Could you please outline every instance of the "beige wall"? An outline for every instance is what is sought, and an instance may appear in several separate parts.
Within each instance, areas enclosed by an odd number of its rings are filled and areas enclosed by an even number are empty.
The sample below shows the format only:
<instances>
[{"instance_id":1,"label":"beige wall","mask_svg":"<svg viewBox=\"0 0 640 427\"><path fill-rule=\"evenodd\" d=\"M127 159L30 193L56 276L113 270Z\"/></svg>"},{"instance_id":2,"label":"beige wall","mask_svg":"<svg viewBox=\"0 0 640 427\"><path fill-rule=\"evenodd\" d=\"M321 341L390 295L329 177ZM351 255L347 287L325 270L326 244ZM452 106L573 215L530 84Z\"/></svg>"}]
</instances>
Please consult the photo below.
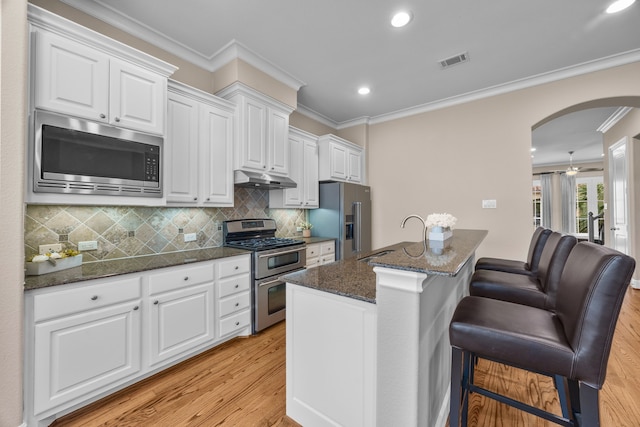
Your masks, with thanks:
<instances>
[{"instance_id":1,"label":"beige wall","mask_svg":"<svg viewBox=\"0 0 640 427\"><path fill-rule=\"evenodd\" d=\"M297 128L311 133L319 136L329 134L336 134L336 130L333 128L323 124L309 117L294 111L290 116L290 125Z\"/></svg>"},{"instance_id":2,"label":"beige wall","mask_svg":"<svg viewBox=\"0 0 640 427\"><path fill-rule=\"evenodd\" d=\"M524 259L532 231L530 190L532 171L530 155L532 126L557 112L574 105L597 99L640 95L640 62L610 69L426 113L369 126L369 182L372 187L373 209L373 245L379 247L401 240L417 240L420 234L415 223L402 230L399 225L404 216L414 213L424 216L434 212L448 212L459 218L458 228L489 229L489 234L477 252L479 256L493 256ZM497 209L481 209L482 199L497 199Z\"/></svg>"},{"instance_id":3,"label":"beige wall","mask_svg":"<svg viewBox=\"0 0 640 427\"><path fill-rule=\"evenodd\" d=\"M23 295L24 273L22 248L23 242L23 222L24 208L23 199L24 147L26 124L25 112L26 108L26 0L3 0L0 5L0 81L0 204L2 211L3 230L0 234L0 270L2 277L0 284L0 385L0 426L14 427L22 424L22 365Z\"/></svg>"},{"instance_id":4,"label":"beige wall","mask_svg":"<svg viewBox=\"0 0 640 427\"><path fill-rule=\"evenodd\" d=\"M630 255L637 257L640 253L640 195L637 194L640 189L640 138L640 109L636 108L628 113L625 117L607 132L604 136L605 168L605 177L608 177L608 159L609 147L626 137L627 139L627 152L629 163L629 179L628 183L629 205L629 235L632 239L633 246L630 249ZM605 216L606 222L606 230L609 230L612 225L610 216ZM640 274L637 268L633 278L640 281ZM610 243L611 238L608 233L605 238L605 242Z\"/></svg>"}]
</instances>

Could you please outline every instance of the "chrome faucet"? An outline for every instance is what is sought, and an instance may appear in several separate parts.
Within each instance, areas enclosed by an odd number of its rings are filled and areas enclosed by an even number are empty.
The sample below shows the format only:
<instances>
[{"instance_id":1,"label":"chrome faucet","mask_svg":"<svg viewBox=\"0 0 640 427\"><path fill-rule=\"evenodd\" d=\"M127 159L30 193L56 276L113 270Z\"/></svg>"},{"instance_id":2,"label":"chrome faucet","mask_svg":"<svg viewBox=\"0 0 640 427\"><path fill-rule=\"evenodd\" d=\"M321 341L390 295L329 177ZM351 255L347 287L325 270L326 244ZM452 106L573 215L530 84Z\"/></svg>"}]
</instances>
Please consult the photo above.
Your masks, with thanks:
<instances>
[{"instance_id":1,"label":"chrome faucet","mask_svg":"<svg viewBox=\"0 0 640 427\"><path fill-rule=\"evenodd\" d=\"M427 238L427 228L426 223L424 219L418 215L414 214L412 214L404 218L401 224L401 228L405 228L405 224L409 218L416 218L420 220L423 226L423 240L426 244Z\"/></svg>"}]
</instances>

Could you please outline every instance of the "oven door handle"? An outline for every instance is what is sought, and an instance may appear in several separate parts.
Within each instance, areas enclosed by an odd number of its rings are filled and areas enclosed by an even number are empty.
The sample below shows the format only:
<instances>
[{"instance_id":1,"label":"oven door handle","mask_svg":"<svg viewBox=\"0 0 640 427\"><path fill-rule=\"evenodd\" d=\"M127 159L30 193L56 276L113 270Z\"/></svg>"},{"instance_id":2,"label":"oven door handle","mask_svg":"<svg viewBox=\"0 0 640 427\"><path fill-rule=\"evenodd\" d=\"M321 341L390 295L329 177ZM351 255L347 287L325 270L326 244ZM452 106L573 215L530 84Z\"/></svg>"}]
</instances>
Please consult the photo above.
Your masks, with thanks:
<instances>
[{"instance_id":1,"label":"oven door handle","mask_svg":"<svg viewBox=\"0 0 640 427\"><path fill-rule=\"evenodd\" d=\"M275 279L267 282L260 283L258 286L260 287L273 284L274 283L281 282L285 283L283 281L279 279Z\"/></svg>"},{"instance_id":2,"label":"oven door handle","mask_svg":"<svg viewBox=\"0 0 640 427\"><path fill-rule=\"evenodd\" d=\"M302 248L285 251L274 253L263 255L258 255L258 258L269 258L269 257L282 255L290 253L298 252L306 250L306 247L302 247Z\"/></svg>"}]
</instances>

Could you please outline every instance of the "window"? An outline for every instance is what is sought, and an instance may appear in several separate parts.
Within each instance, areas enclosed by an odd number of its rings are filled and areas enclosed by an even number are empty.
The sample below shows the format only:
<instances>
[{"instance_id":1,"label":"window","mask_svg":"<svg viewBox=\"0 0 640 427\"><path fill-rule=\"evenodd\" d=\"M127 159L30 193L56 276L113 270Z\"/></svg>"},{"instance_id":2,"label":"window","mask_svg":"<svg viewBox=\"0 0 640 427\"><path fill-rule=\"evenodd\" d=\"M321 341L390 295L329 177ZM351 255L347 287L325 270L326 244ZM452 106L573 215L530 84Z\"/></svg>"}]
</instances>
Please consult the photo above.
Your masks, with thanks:
<instances>
[{"instance_id":1,"label":"window","mask_svg":"<svg viewBox=\"0 0 640 427\"><path fill-rule=\"evenodd\" d=\"M533 224L534 228L542 225L542 197L541 184L540 180L535 180L534 179L532 189L533 213Z\"/></svg>"},{"instance_id":2,"label":"window","mask_svg":"<svg viewBox=\"0 0 640 427\"><path fill-rule=\"evenodd\" d=\"M576 233L588 233L588 213L592 212L595 217L604 213L604 186L602 177L576 178ZM599 239L600 234L599 230L602 230L604 226L604 218L599 218L594 225L594 235L595 239Z\"/></svg>"}]
</instances>

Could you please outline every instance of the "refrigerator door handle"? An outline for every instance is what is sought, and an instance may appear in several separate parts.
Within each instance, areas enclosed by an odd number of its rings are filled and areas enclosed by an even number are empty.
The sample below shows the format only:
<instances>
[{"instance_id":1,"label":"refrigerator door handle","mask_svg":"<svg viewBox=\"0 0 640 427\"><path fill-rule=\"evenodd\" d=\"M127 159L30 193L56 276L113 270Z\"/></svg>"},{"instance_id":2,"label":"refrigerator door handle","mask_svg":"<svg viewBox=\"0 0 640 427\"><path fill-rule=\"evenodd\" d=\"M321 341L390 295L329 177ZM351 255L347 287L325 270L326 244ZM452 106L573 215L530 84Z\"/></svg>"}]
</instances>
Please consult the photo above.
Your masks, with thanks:
<instances>
[{"instance_id":1,"label":"refrigerator door handle","mask_svg":"<svg viewBox=\"0 0 640 427\"><path fill-rule=\"evenodd\" d=\"M353 202L352 207L354 219L355 227L355 237L353 240L353 249L356 253L361 251L362 241L361 237L362 235L362 202Z\"/></svg>"}]
</instances>

